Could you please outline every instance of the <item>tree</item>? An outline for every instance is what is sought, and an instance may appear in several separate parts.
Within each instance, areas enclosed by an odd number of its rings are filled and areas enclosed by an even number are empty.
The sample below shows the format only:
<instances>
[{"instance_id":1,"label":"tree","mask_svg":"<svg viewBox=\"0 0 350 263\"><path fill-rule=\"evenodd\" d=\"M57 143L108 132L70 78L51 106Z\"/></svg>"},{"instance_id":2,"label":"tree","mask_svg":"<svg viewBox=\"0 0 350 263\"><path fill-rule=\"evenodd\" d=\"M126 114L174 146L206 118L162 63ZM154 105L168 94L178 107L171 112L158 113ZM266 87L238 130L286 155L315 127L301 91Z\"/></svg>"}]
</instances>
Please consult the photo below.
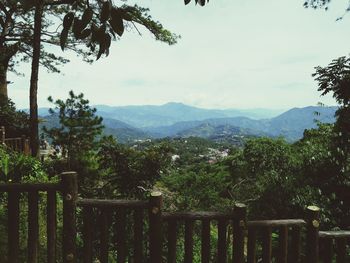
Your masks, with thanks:
<instances>
[{"instance_id":1,"label":"tree","mask_svg":"<svg viewBox=\"0 0 350 263\"><path fill-rule=\"evenodd\" d=\"M332 162L326 168L332 168L332 175L328 179L329 189L334 196L335 202L340 203L337 207L341 207L342 214L348 216L350 213L350 187L350 58L345 56L335 59L326 67L316 67L316 72L312 75L318 83L318 89L324 95L331 93L333 97L340 105L335 115L336 119L333 130L333 136L331 141L329 150L330 154L329 158ZM347 224L349 224L349 217L347 217Z\"/></svg>"},{"instance_id":2,"label":"tree","mask_svg":"<svg viewBox=\"0 0 350 263\"><path fill-rule=\"evenodd\" d=\"M167 143L160 143L157 145L151 145L140 151L117 143L112 137L105 137L101 140L98 155L99 157L100 171L105 174L104 179L106 182L101 193L102 194L110 198L121 197L137 197L139 198L144 197L145 191L142 189L151 189L155 183L170 163L170 157L169 153L170 149Z\"/></svg>"},{"instance_id":3,"label":"tree","mask_svg":"<svg viewBox=\"0 0 350 263\"><path fill-rule=\"evenodd\" d=\"M16 64L23 62L29 62L32 55L32 48L34 16L34 10L27 8L28 1L23 2L23 5L17 1L2 1L0 4L0 94L7 96L8 85L7 74L9 71L21 74L16 71ZM45 7L45 16L42 22L41 44L59 45L59 35L54 28L56 21L62 21L62 15L66 8L63 5L61 8L53 7L49 8ZM58 65L68 62L68 60L51 52L47 52L42 45L41 48L40 64L46 68L49 72L59 72ZM83 43L71 41L69 43L69 49L80 55L87 61L92 61L92 57L89 58L90 51L81 47Z\"/></svg>"},{"instance_id":4,"label":"tree","mask_svg":"<svg viewBox=\"0 0 350 263\"><path fill-rule=\"evenodd\" d=\"M334 141L334 149L333 153L335 154L343 172L350 172L349 158L350 156L350 58L345 56L335 59L326 67L316 67L316 72L312 75L318 83L318 91L322 91L322 96L332 92L333 97L340 105L335 115L336 119L334 130L337 135Z\"/></svg>"},{"instance_id":5,"label":"tree","mask_svg":"<svg viewBox=\"0 0 350 263\"><path fill-rule=\"evenodd\" d=\"M132 6L124 4L119 7L112 5L112 1L93 0L89 1L77 0L62 0L52 1L40 0L18 1L5 1L0 4L0 23L1 27L0 36L0 48L1 52L0 61L0 93L7 97L7 70L14 70L13 63L16 54L24 54L22 60L27 61L32 57L32 68L30 88L30 132L32 153L35 157L38 152L38 128L37 99L39 67L40 62L50 70L57 72L57 64L68 62L62 57L58 57L51 53L47 53L42 44L60 45L62 49L68 48L83 56L84 60L91 61L91 55L96 54L98 59L103 54L108 55L111 39L118 39L122 36L125 27L136 27L135 23L145 26L155 37L155 39L170 44L175 44L178 37L167 30L158 22L154 21L148 13L149 10L136 5ZM63 26L61 34L56 30ZM57 29L52 32L52 27ZM32 25L34 18L34 28ZM80 48L83 44L84 48Z\"/></svg>"},{"instance_id":6,"label":"tree","mask_svg":"<svg viewBox=\"0 0 350 263\"><path fill-rule=\"evenodd\" d=\"M86 154L91 151L96 150L97 142L97 138L103 131L102 118L95 115L97 109L89 107L89 101L85 99L83 94L75 95L73 91L70 91L69 98L64 101L59 99L55 101L50 97L47 99L51 102L55 104L55 108L49 110L50 114L59 118L60 126L48 129L46 127L42 128L52 141L52 144L56 147L61 147L62 153L67 160L68 166L71 167L72 163L82 158Z\"/></svg>"},{"instance_id":7,"label":"tree","mask_svg":"<svg viewBox=\"0 0 350 263\"><path fill-rule=\"evenodd\" d=\"M6 136L9 137L19 137L23 135L28 135L29 117L25 112L17 110L14 103L9 99L3 96L0 96L0 126L4 126L6 130Z\"/></svg>"}]
</instances>

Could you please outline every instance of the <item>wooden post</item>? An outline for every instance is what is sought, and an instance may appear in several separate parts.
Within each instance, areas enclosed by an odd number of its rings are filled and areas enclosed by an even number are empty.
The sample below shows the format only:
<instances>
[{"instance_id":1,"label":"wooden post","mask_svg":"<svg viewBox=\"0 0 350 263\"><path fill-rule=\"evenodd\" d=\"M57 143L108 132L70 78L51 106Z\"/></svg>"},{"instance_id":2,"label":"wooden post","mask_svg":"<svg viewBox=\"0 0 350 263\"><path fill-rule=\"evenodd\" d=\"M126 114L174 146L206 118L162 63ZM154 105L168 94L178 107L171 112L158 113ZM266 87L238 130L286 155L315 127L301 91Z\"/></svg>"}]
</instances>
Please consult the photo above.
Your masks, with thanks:
<instances>
[{"instance_id":1,"label":"wooden post","mask_svg":"<svg viewBox=\"0 0 350 263\"><path fill-rule=\"evenodd\" d=\"M155 263L162 263L162 229L161 220L162 196L161 192L152 192L150 196L149 205L149 233L150 241L149 239L150 253L150 261L148 262Z\"/></svg>"},{"instance_id":2,"label":"wooden post","mask_svg":"<svg viewBox=\"0 0 350 263\"><path fill-rule=\"evenodd\" d=\"M76 246L76 202L78 191L77 176L76 172L65 172L61 174L61 179L63 199L63 263L77 263Z\"/></svg>"},{"instance_id":3,"label":"wooden post","mask_svg":"<svg viewBox=\"0 0 350 263\"><path fill-rule=\"evenodd\" d=\"M306 254L306 258L308 263L318 263L319 261L319 224L320 209L316 206L311 206L307 207L307 216L306 220L307 224L307 235Z\"/></svg>"},{"instance_id":4,"label":"wooden post","mask_svg":"<svg viewBox=\"0 0 350 263\"><path fill-rule=\"evenodd\" d=\"M0 144L5 144L5 127L4 126L0 126Z\"/></svg>"},{"instance_id":5,"label":"wooden post","mask_svg":"<svg viewBox=\"0 0 350 263\"><path fill-rule=\"evenodd\" d=\"M236 263L243 263L244 261L244 233L246 225L246 207L244 204L238 203L234 206L233 214L234 212L233 225L233 262Z\"/></svg>"},{"instance_id":6,"label":"wooden post","mask_svg":"<svg viewBox=\"0 0 350 263\"><path fill-rule=\"evenodd\" d=\"M26 139L25 135L22 135L21 138L21 146L20 144L21 148L21 153L25 154L26 152L26 148L25 143L26 145Z\"/></svg>"}]
</instances>

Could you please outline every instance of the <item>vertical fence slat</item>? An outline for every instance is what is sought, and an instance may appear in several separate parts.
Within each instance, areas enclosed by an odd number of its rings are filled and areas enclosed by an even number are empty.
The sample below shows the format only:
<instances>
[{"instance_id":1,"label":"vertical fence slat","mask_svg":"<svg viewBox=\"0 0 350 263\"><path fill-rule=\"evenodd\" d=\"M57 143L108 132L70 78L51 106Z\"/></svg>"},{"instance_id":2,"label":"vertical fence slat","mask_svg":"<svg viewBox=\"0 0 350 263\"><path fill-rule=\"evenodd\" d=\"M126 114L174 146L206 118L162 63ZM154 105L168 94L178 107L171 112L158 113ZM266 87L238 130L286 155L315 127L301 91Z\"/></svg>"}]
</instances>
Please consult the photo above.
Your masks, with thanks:
<instances>
[{"instance_id":1,"label":"vertical fence slat","mask_svg":"<svg viewBox=\"0 0 350 263\"><path fill-rule=\"evenodd\" d=\"M150 201L149 208L149 234L150 240L149 238L150 245L149 243L150 251L150 262L155 263L162 263L162 230L161 226L162 222L161 216L162 200L162 194L159 192L152 192L150 198L149 203Z\"/></svg>"},{"instance_id":2,"label":"vertical fence slat","mask_svg":"<svg viewBox=\"0 0 350 263\"><path fill-rule=\"evenodd\" d=\"M279 230L279 253L278 262L281 263L287 263L288 255L288 227L286 226L282 226Z\"/></svg>"},{"instance_id":3,"label":"vertical fence slat","mask_svg":"<svg viewBox=\"0 0 350 263\"><path fill-rule=\"evenodd\" d=\"M201 263L209 263L210 259L210 221L209 219L206 219L202 220L201 241Z\"/></svg>"},{"instance_id":4,"label":"vertical fence slat","mask_svg":"<svg viewBox=\"0 0 350 263\"><path fill-rule=\"evenodd\" d=\"M92 263L93 261L93 208L88 206L83 208L83 233L84 249L83 247L84 255L84 263Z\"/></svg>"},{"instance_id":5,"label":"vertical fence slat","mask_svg":"<svg viewBox=\"0 0 350 263\"><path fill-rule=\"evenodd\" d=\"M176 263L176 255L177 237L177 223L176 219L171 219L173 220L169 220L168 225L168 263Z\"/></svg>"},{"instance_id":6,"label":"vertical fence slat","mask_svg":"<svg viewBox=\"0 0 350 263\"><path fill-rule=\"evenodd\" d=\"M248 240L247 257L247 263L256 263L256 229L254 228L249 228L248 231Z\"/></svg>"},{"instance_id":7,"label":"vertical fence slat","mask_svg":"<svg viewBox=\"0 0 350 263\"><path fill-rule=\"evenodd\" d=\"M76 201L78 192L77 175L75 172L66 172L61 174L62 181L63 207L63 263L73 263L77 262L76 249L76 236L77 232L76 225Z\"/></svg>"},{"instance_id":8,"label":"vertical fence slat","mask_svg":"<svg viewBox=\"0 0 350 263\"><path fill-rule=\"evenodd\" d=\"M306 254L307 262L310 263L318 263L319 261L319 218L320 210L318 207L314 206L309 206L307 209L307 233Z\"/></svg>"},{"instance_id":9,"label":"vertical fence slat","mask_svg":"<svg viewBox=\"0 0 350 263\"><path fill-rule=\"evenodd\" d=\"M50 263L56 263L56 242L57 232L56 234L57 228L57 216L56 212L57 206L56 195L56 191L48 191L47 196L47 262Z\"/></svg>"},{"instance_id":10,"label":"vertical fence slat","mask_svg":"<svg viewBox=\"0 0 350 263\"><path fill-rule=\"evenodd\" d=\"M301 227L299 226L293 226L291 234L292 241L291 242L291 247L290 256L291 262L299 263L300 261L301 243Z\"/></svg>"},{"instance_id":11,"label":"vertical fence slat","mask_svg":"<svg viewBox=\"0 0 350 263\"><path fill-rule=\"evenodd\" d=\"M103 263L108 263L108 259L109 241L109 226L108 217L109 211L105 208L100 210L100 262Z\"/></svg>"},{"instance_id":12,"label":"vertical fence slat","mask_svg":"<svg viewBox=\"0 0 350 263\"><path fill-rule=\"evenodd\" d=\"M272 255L272 230L270 227L266 227L262 232L263 232L262 249L262 262L265 263L271 263Z\"/></svg>"},{"instance_id":13,"label":"vertical fence slat","mask_svg":"<svg viewBox=\"0 0 350 263\"><path fill-rule=\"evenodd\" d=\"M345 263L346 261L346 249L347 239L345 238L337 238L336 241L336 255L337 253L336 262L339 263Z\"/></svg>"},{"instance_id":14,"label":"vertical fence slat","mask_svg":"<svg viewBox=\"0 0 350 263\"><path fill-rule=\"evenodd\" d=\"M20 196L19 192L10 191L8 194L8 261L12 263L18 263L19 247L19 204Z\"/></svg>"},{"instance_id":15,"label":"vertical fence slat","mask_svg":"<svg viewBox=\"0 0 350 263\"><path fill-rule=\"evenodd\" d=\"M134 210L134 262L142 262L143 252L143 210L142 208L138 208Z\"/></svg>"},{"instance_id":16,"label":"vertical fence slat","mask_svg":"<svg viewBox=\"0 0 350 263\"><path fill-rule=\"evenodd\" d=\"M39 195L37 191L30 191L28 194L28 263L34 263L38 262L38 254L39 234L39 222L38 218L39 210Z\"/></svg>"},{"instance_id":17,"label":"vertical fence slat","mask_svg":"<svg viewBox=\"0 0 350 263\"><path fill-rule=\"evenodd\" d=\"M119 208L116 213L116 217L117 231L116 236L117 234L117 262L124 263L126 262L127 253L126 240L126 212L124 208Z\"/></svg>"},{"instance_id":18,"label":"vertical fence slat","mask_svg":"<svg viewBox=\"0 0 350 263\"><path fill-rule=\"evenodd\" d=\"M227 231L226 233L227 227L227 222L225 219L222 219L218 220L218 263L226 263L227 259Z\"/></svg>"},{"instance_id":19,"label":"vertical fence slat","mask_svg":"<svg viewBox=\"0 0 350 263\"><path fill-rule=\"evenodd\" d=\"M193 237L194 221L190 219L189 220L185 220L185 239L184 244L185 248L184 263L192 263L193 261Z\"/></svg>"},{"instance_id":20,"label":"vertical fence slat","mask_svg":"<svg viewBox=\"0 0 350 263\"><path fill-rule=\"evenodd\" d=\"M233 262L236 263L243 263L244 261L244 233L246 222L246 206L243 204L236 204L234 208L233 229Z\"/></svg>"},{"instance_id":21,"label":"vertical fence slat","mask_svg":"<svg viewBox=\"0 0 350 263\"><path fill-rule=\"evenodd\" d=\"M333 255L333 239L331 238L325 238L319 241L322 241L322 251L323 263L332 263Z\"/></svg>"}]
</instances>

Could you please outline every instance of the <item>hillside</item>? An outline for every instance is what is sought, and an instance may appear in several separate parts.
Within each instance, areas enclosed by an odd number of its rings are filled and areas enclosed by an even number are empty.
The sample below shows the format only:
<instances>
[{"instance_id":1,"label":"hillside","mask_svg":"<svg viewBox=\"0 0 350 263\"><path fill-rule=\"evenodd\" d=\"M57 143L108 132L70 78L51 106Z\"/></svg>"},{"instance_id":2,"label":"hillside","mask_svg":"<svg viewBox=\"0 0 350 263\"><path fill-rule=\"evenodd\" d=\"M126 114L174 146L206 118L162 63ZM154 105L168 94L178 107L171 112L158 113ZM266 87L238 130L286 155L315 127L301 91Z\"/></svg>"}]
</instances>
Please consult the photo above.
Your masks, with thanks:
<instances>
[{"instance_id":1,"label":"hillside","mask_svg":"<svg viewBox=\"0 0 350 263\"><path fill-rule=\"evenodd\" d=\"M137 106L111 107L103 105L97 106L100 110L97 113L104 118L105 134L114 136L121 142L125 142L149 138L180 137L188 137L195 136L209 139L217 141L230 141L235 142L239 141L237 138L253 136L268 136L272 137L281 136L285 137L288 141L295 141L302 137L304 130L316 127L315 119L322 122L332 123L335 120L334 115L337 107L320 107L312 106L301 108L293 108L273 118L255 119L244 116L232 117L223 117L221 116L239 114L239 110L209 110L197 108L178 103L169 103L161 106ZM44 125L51 127L58 124L58 120L51 116L44 116L40 124L40 128ZM43 113L48 111L44 108L39 111ZM194 119L187 121L177 121L175 120ZM168 125L162 125L165 123L171 123ZM151 126L142 127L147 124ZM320 113L315 116L315 112ZM136 123L132 126L130 123Z\"/></svg>"},{"instance_id":2,"label":"hillside","mask_svg":"<svg viewBox=\"0 0 350 263\"><path fill-rule=\"evenodd\" d=\"M241 116L248 117L252 119L267 118L282 112L277 110L257 109L246 110L230 109L225 110L213 109L206 109L190 106L180 103L171 102L160 106L151 105L141 106L124 106L114 107L103 105L96 105L99 115L106 118L117 119L138 128L164 126L168 126L180 122L195 121L199 121L208 119L236 117Z\"/></svg>"},{"instance_id":3,"label":"hillside","mask_svg":"<svg viewBox=\"0 0 350 263\"><path fill-rule=\"evenodd\" d=\"M257 133L249 130L226 124L224 125L214 125L209 122L205 122L193 128L189 129L183 131L178 133L175 137L185 138L194 137L198 137L208 139L212 141L219 142L229 143L237 146L241 146L244 144L244 140L249 137L257 136Z\"/></svg>"},{"instance_id":4,"label":"hillside","mask_svg":"<svg viewBox=\"0 0 350 263\"><path fill-rule=\"evenodd\" d=\"M240 128L241 134L256 136L272 136L270 137L282 136L291 142L301 138L305 129L308 129L316 127L315 119L321 122L331 123L335 120L334 115L337 108L335 107L312 107L298 108L294 108L274 118L256 120L245 117L223 118L210 119L199 121L180 122L170 126L150 127L142 129L155 137L178 136L196 135L206 138L209 132L211 136L220 135L220 130L224 127L233 127L232 134L226 131L225 134L236 135L237 128ZM320 114L316 116L315 111Z\"/></svg>"},{"instance_id":5,"label":"hillside","mask_svg":"<svg viewBox=\"0 0 350 263\"><path fill-rule=\"evenodd\" d=\"M105 126L104 133L106 135L113 135L119 142L124 143L131 141L148 138L152 137L145 132L139 129L133 127L121 121L112 119L104 118L103 121L103 125ZM48 115L40 118L41 119L39 127L42 131L42 127L45 126L48 128L57 127L59 126L59 120L57 116Z\"/></svg>"}]
</instances>

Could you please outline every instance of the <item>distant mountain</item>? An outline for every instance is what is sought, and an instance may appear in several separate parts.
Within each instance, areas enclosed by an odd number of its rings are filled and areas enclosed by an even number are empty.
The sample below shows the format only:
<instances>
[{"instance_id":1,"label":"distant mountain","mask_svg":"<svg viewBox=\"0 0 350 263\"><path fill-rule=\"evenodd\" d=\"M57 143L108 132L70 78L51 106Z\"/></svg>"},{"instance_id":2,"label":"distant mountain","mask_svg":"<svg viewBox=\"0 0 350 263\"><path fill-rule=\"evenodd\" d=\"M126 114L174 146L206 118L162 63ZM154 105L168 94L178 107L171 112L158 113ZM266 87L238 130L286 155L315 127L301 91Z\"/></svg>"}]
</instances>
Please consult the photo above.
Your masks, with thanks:
<instances>
[{"instance_id":1,"label":"distant mountain","mask_svg":"<svg viewBox=\"0 0 350 263\"><path fill-rule=\"evenodd\" d=\"M169 126L151 127L142 129L155 137L178 136L190 134L197 134L201 137L206 137L206 132L211 126L211 134L215 131L214 127L223 127L227 126L231 127L240 128L241 134L260 136L270 136L274 137L279 136L283 136L290 141L294 141L302 137L304 130L316 127L315 119L316 120L327 123L333 123L335 120L334 115L337 107L311 107L299 108L294 108L274 118L257 120L244 117L224 118L210 119L199 121L180 122ZM206 131L203 127L209 127ZM235 130L231 133L234 134Z\"/></svg>"},{"instance_id":2,"label":"distant mountain","mask_svg":"<svg viewBox=\"0 0 350 263\"><path fill-rule=\"evenodd\" d=\"M104 133L106 135L113 135L119 142L124 143L136 140L149 138L152 137L145 132L139 129L133 127L123 122L117 120L105 118L103 120L103 125L105 126ZM41 130L44 125L48 128L59 127L59 121L58 116L46 115L48 116L40 117L40 122L39 127Z\"/></svg>"},{"instance_id":3,"label":"distant mountain","mask_svg":"<svg viewBox=\"0 0 350 263\"><path fill-rule=\"evenodd\" d=\"M308 106L310 107L299 108L295 108L291 109L284 113L270 120L267 129L270 134L277 136L283 136L293 141L298 139L302 137L305 129L315 128L317 126L315 120L319 121L323 123L331 123L335 122L335 112L337 109L337 107L324 107Z\"/></svg>"},{"instance_id":4,"label":"distant mountain","mask_svg":"<svg viewBox=\"0 0 350 263\"><path fill-rule=\"evenodd\" d=\"M292 141L298 140L302 137L304 130L316 127L315 119L321 122L331 123L335 121L334 115L337 107L320 107L312 106L301 108L294 108L272 118L257 119L251 116L259 116L254 110L248 114L249 110L219 110L203 109L190 106L179 103L169 103L159 106L132 106L114 107L103 105L97 105L97 113L104 118L105 134L114 135L121 142L125 142L140 139L150 138L177 137L189 137L194 136L216 140L220 138L237 138L237 136L269 136L273 137L280 136L284 136L287 140ZM39 111L42 115L46 126L51 127L59 122L51 116L45 116L44 113L47 114L47 108L43 108ZM250 117L244 116L244 114L250 115ZM42 122L39 126L43 126Z\"/></svg>"},{"instance_id":5,"label":"distant mountain","mask_svg":"<svg viewBox=\"0 0 350 263\"><path fill-rule=\"evenodd\" d=\"M180 132L175 135L175 137L185 138L194 137L198 137L208 139L212 141L219 142L228 142L235 145L243 145L244 141L247 137L258 136L257 132L252 131L227 124L223 125L215 125L209 122L205 122L193 128L188 129ZM261 136L266 134L260 134Z\"/></svg>"},{"instance_id":6,"label":"distant mountain","mask_svg":"<svg viewBox=\"0 0 350 263\"><path fill-rule=\"evenodd\" d=\"M103 105L95 105L96 108L99 115L106 118L116 119L136 127L140 128L172 125L179 122L192 121L199 121L207 119L222 118L235 117L242 116L254 119L265 118L278 115L282 111L261 109L244 110L230 109L225 110L211 109L206 109L190 106L180 103L171 102L160 106L151 105L141 106L123 106L115 107Z\"/></svg>"}]
</instances>

